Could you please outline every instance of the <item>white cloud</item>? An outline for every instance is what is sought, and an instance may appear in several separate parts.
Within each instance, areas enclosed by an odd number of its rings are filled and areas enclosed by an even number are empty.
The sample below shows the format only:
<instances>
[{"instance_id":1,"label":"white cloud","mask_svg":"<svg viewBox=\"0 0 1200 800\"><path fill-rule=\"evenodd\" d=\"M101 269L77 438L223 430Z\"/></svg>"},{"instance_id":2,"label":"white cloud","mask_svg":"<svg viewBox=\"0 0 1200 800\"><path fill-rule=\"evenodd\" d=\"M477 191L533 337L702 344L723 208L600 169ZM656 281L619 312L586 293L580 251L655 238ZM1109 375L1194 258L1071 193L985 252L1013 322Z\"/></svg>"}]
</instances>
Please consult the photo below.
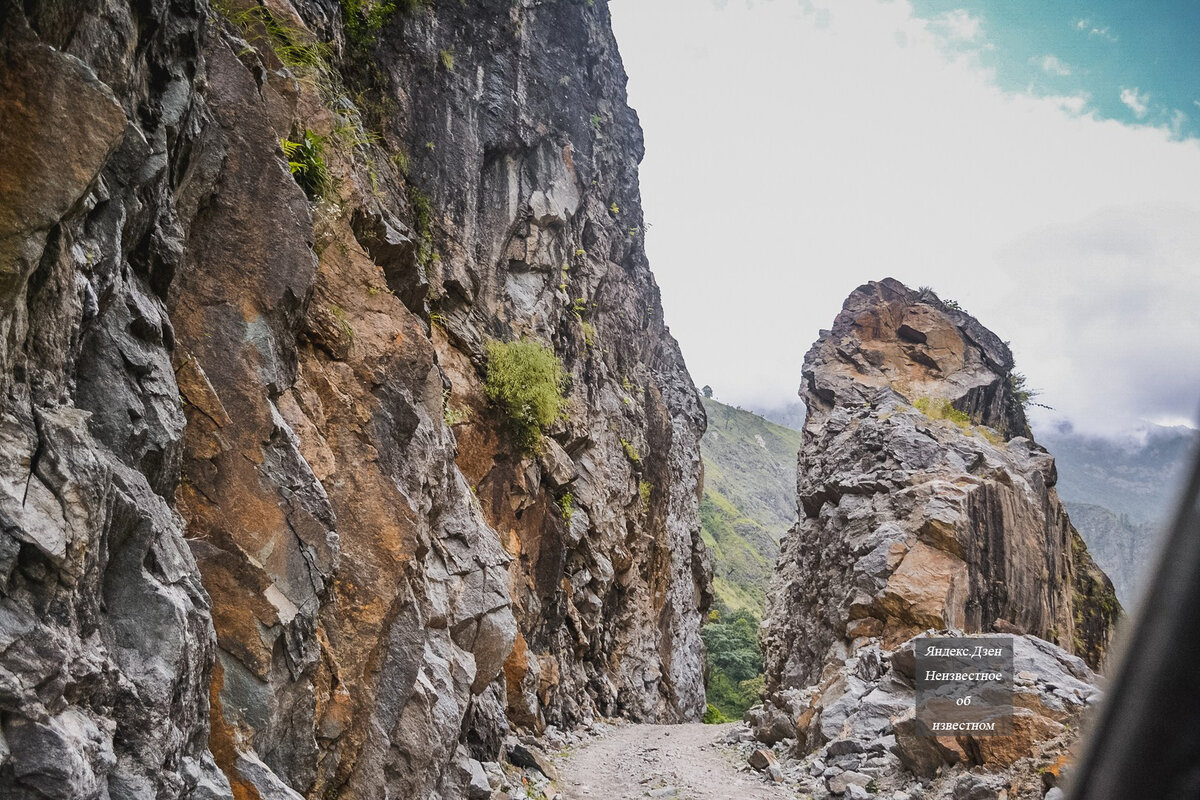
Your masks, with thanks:
<instances>
[{"instance_id":1,"label":"white cloud","mask_svg":"<svg viewBox=\"0 0 1200 800\"><path fill-rule=\"evenodd\" d=\"M1139 120L1145 118L1149 109L1149 95L1141 93L1139 88L1135 87L1131 89L1123 87L1120 92L1120 101L1127 106Z\"/></svg>"},{"instance_id":2,"label":"white cloud","mask_svg":"<svg viewBox=\"0 0 1200 800\"><path fill-rule=\"evenodd\" d=\"M1084 18L1075 20L1075 28L1086 33L1090 36L1102 39L1111 43L1117 42L1120 38L1107 26L1103 26L1095 25L1091 20Z\"/></svg>"},{"instance_id":3,"label":"white cloud","mask_svg":"<svg viewBox=\"0 0 1200 800\"><path fill-rule=\"evenodd\" d=\"M980 37L982 30L982 20L978 17L973 17L966 9L957 9L945 13L933 21L934 25L951 39L961 42L974 42Z\"/></svg>"},{"instance_id":4,"label":"white cloud","mask_svg":"<svg viewBox=\"0 0 1200 800\"><path fill-rule=\"evenodd\" d=\"M1054 103L1060 107L1061 109L1074 115L1082 114L1085 110L1090 100L1090 95L1085 93L1070 95L1057 95L1045 96L1043 99Z\"/></svg>"},{"instance_id":5,"label":"white cloud","mask_svg":"<svg viewBox=\"0 0 1200 800\"><path fill-rule=\"evenodd\" d=\"M1073 72L1069 66L1054 55L1047 55L1039 59L1034 59L1034 62L1045 72L1050 75L1060 77L1070 76Z\"/></svg>"},{"instance_id":6,"label":"white cloud","mask_svg":"<svg viewBox=\"0 0 1200 800\"><path fill-rule=\"evenodd\" d=\"M1180 109L1176 109L1171 114L1168 126L1172 134L1176 138L1182 138L1189 119L1188 115Z\"/></svg>"},{"instance_id":7,"label":"white cloud","mask_svg":"<svg viewBox=\"0 0 1200 800\"><path fill-rule=\"evenodd\" d=\"M1200 213L1196 208L1174 204L1114 205L1075 222L1048 226L1031 232L1002 249L998 259L1004 273L1020 288L1011 293L1006 323L1038 332L1039 342L1018 341L1014 349L1021 362L1036 363L1046 392L1043 398L1056 412L1036 411L1035 422L1067 417L1080 421L1087 432L1110 432L1135 425L1139 421L1162 424L1166 420L1194 419L1200 402L1200 362L1194 357L1200 336L1200 316L1193 311L1200 303L1200 228Z\"/></svg>"},{"instance_id":8,"label":"white cloud","mask_svg":"<svg viewBox=\"0 0 1200 800\"><path fill-rule=\"evenodd\" d=\"M1085 431L1116 431L1145 418L1194 417L1200 395L1196 355L1200 276L1200 142L1174 139L1166 125L1126 124L1087 113L1087 96L1044 97L1002 91L972 53L947 47L939 27L916 17L905 0L812 0L832 12L826 29L790 0L731 3L722 11L697 0L612 0L613 17L629 77L629 92L645 127L646 154L641 171L651 264L661 287L666 316L698 384L710 383L727 402L779 407L795 396L804 354L856 285L891 275L913 286L928 285L959 302L1004 339L1012 340L1021 368L1046 401ZM683 57L687 46L707 46L711 58L699 62Z\"/></svg>"}]
</instances>

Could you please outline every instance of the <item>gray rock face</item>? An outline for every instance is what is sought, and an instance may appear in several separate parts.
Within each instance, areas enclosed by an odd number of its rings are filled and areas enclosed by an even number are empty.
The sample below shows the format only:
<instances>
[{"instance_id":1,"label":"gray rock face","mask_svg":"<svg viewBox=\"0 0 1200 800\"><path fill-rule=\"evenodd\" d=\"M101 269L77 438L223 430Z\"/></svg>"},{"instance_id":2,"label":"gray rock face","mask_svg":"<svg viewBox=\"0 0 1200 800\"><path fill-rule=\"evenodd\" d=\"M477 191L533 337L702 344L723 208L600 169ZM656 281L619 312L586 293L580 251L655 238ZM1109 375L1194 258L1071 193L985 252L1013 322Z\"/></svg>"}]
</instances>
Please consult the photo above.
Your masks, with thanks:
<instances>
[{"instance_id":1,"label":"gray rock face","mask_svg":"<svg viewBox=\"0 0 1200 800\"><path fill-rule=\"evenodd\" d=\"M889 648L926 627L1036 634L1099 664L1119 608L1110 583L1094 565L1054 491L1053 457L1031 440L1011 374L1012 359L1007 347L969 315L890 279L858 288L806 357L802 396L809 410L799 468L800 523L785 539L768 603L765 644L767 696L814 683L827 663L876 638Z\"/></svg>"},{"instance_id":2,"label":"gray rock face","mask_svg":"<svg viewBox=\"0 0 1200 800\"><path fill-rule=\"evenodd\" d=\"M510 554L514 607L521 640L504 666L509 715L520 727L567 726L604 714L650 721L698 720L704 709L698 629L709 592L709 568L698 530L699 441L705 414L662 317L644 250L636 171L643 147L635 113L625 105L624 76L603 3L447 5L434 16L415 16L386 43L381 58L397 91L396 130L411 156L410 179L437 209L430 234L439 258L427 264L439 359L451 382L448 404L466 415L455 427L459 464ZM563 361L570 383L566 418L549 429L540 456L520 451L481 389L485 341L523 337L550 344ZM427 73L424 67L446 48L455 54L454 69Z\"/></svg>"},{"instance_id":3,"label":"gray rock face","mask_svg":"<svg viewBox=\"0 0 1200 800\"><path fill-rule=\"evenodd\" d=\"M1014 726L1012 735L996 736L948 735L935 738L918 734L915 724L915 638L888 650L872 643L827 664L818 682L803 689L786 691L767 711L796 720L795 741L791 747L779 746L781 771L800 779L797 789L803 793L855 796L855 786L879 797L980 798L1008 797L1012 800L1040 800L1045 787L1060 779L1086 709L1099 700L1098 676L1079 658L1035 636L1014 635ZM937 635L962 635L959 630L942 630Z\"/></svg>"},{"instance_id":4,"label":"gray rock face","mask_svg":"<svg viewBox=\"0 0 1200 800\"><path fill-rule=\"evenodd\" d=\"M1120 610L1110 583L1093 563L1056 495L1054 459L1029 437L1008 348L973 318L926 291L916 292L891 279L859 287L806 356L801 394L808 408L798 474L800 521L785 539L770 595L764 635L767 705L759 714L762 721L782 714L795 723L795 755L821 765L831 792L845 789L838 774L872 775L880 790L909 792L917 779L938 784L919 789L925 797L989 797L1004 782L1011 798L1041 796L1040 770L1058 769L1082 710L1097 697L1095 673ZM1003 634L1015 637L1016 694L1013 735L988 737L918 737L914 723L914 637L929 629L955 634ZM978 780L957 771L977 766L1004 772L1003 781Z\"/></svg>"},{"instance_id":5,"label":"gray rock face","mask_svg":"<svg viewBox=\"0 0 1200 800\"><path fill-rule=\"evenodd\" d=\"M0 772L0 796L19 798L229 796L229 787L208 749L208 689L214 642L210 606L172 500L179 469L183 423L167 345L173 332L147 270L154 215L168 208L165 161L151 157L152 145L181 120L167 118L165 100L172 77L191 71L202 18L186 9L162 9L132 61L92 60L95 38L70 36L81 14L34 9L29 17L7 4L0 34L0 127L5 133L5 157L0 163L0 706L4 708ZM132 20L119 13L108 18L107 45L137 34ZM121 102L155 109L131 122ZM117 74L128 91L119 99L112 89Z\"/></svg>"},{"instance_id":6,"label":"gray rock face","mask_svg":"<svg viewBox=\"0 0 1200 800\"><path fill-rule=\"evenodd\" d=\"M5 3L0 20L0 115L7 155L0 167L0 454L0 795L16 797L480 797L487 788L479 761L496 759L510 725L572 724L602 712L656 720L695 719L703 710L698 626L710 591L696 508L704 413L663 318L642 246L636 168L642 146L604 4L412 4L374 23L318 0L113 3ZM526 337L552 346L568 375L568 415L548 430L540 455L522 451L483 392L486 340ZM306 138L319 143L294 178L279 142Z\"/></svg>"}]
</instances>

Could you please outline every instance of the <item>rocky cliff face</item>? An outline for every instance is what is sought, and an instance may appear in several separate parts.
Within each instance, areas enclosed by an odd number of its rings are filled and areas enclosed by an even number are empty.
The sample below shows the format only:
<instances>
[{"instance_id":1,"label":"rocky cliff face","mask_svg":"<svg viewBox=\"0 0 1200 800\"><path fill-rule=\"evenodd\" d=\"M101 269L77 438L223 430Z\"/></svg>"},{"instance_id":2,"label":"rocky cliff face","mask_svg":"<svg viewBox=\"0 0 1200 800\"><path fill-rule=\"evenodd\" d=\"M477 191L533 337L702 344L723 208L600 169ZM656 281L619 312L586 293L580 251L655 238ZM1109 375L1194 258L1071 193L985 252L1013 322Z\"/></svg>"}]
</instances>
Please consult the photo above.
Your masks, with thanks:
<instances>
[{"instance_id":1,"label":"rocky cliff face","mask_svg":"<svg viewBox=\"0 0 1200 800\"><path fill-rule=\"evenodd\" d=\"M1119 610L1110 582L1094 565L1054 491L1055 473L1052 456L1032 441L1012 376L1013 361L1007 346L971 316L940 301L930 292L916 292L891 279L859 287L806 356L801 394L809 410L798 473L800 521L786 539L769 599L766 644L768 693L815 681L831 652L869 636L894 645L926 627L1035 634L1098 666Z\"/></svg>"},{"instance_id":2,"label":"rocky cliff face","mask_svg":"<svg viewBox=\"0 0 1200 800\"><path fill-rule=\"evenodd\" d=\"M0 793L15 797L454 797L466 794L472 756L493 758L508 727L572 724L601 712L662 721L693 718L703 711L698 625L710 591L696 512L703 412L663 318L642 246L636 175L642 144L603 3L388 3L287 0L125 4L5 3L0 41L0 119L7 155L0 167L0 429L3 433L0 557ZM567 412L528 453L484 394L487 341L530 338L551 346L567 372Z\"/></svg>"},{"instance_id":3,"label":"rocky cliff face","mask_svg":"<svg viewBox=\"0 0 1200 800\"><path fill-rule=\"evenodd\" d=\"M750 715L758 736L768 742L794 738L794 751L827 776L860 769L902 789L950 764L1011 768L977 795L994 798L1003 784L1011 797L1042 796L1037 773L1055 766L1084 707L1098 696L1092 670L1100 665L1120 609L1111 583L1092 561L1055 493L1054 459L1031 439L1009 348L971 316L926 291L914 291L889 278L857 288L805 358L801 394L808 408L798 472L800 521L785 538L770 593L764 629L767 707ZM925 738L912 734L912 637L926 630L1015 635L1019 676L1013 736ZM960 796L957 778L950 776L921 796Z\"/></svg>"}]
</instances>

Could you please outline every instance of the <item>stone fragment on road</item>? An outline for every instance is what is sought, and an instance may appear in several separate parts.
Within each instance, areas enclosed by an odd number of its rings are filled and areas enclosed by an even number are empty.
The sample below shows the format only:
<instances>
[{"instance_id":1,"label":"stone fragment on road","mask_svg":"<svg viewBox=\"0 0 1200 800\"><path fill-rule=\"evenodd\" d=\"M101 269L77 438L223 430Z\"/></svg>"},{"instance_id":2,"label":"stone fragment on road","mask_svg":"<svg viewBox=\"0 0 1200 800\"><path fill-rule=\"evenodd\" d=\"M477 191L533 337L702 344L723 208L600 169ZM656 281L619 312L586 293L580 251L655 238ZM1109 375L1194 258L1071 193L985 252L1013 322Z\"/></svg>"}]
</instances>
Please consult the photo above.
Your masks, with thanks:
<instances>
[{"instance_id":1,"label":"stone fragment on road","mask_svg":"<svg viewBox=\"0 0 1200 800\"><path fill-rule=\"evenodd\" d=\"M749 764L756 769L761 771L766 769L770 766L776 764L777 760L775 755L771 750L765 749L758 749L753 752L749 758Z\"/></svg>"}]
</instances>

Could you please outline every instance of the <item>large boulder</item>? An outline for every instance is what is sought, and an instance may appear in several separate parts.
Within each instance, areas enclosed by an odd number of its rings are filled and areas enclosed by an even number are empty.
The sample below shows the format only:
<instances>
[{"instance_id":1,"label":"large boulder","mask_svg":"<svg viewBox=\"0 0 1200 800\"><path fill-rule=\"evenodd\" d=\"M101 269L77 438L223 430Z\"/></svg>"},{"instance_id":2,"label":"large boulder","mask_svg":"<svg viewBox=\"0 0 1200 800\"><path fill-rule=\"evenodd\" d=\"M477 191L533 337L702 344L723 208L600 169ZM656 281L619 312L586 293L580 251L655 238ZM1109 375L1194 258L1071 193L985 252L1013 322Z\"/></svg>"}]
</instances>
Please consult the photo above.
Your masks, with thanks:
<instances>
[{"instance_id":1,"label":"large boulder","mask_svg":"<svg viewBox=\"0 0 1200 800\"><path fill-rule=\"evenodd\" d=\"M931 291L914 291L890 279L858 288L806 356L801 394L809 410L798 470L799 522L784 540L768 599L764 641L768 697L816 682L825 664L842 650L877 639L890 648L928 627L1034 634L1099 665L1120 608L1107 578L1096 568L1057 497L1053 457L1031 439L1008 347L970 315L939 300Z\"/></svg>"},{"instance_id":2,"label":"large boulder","mask_svg":"<svg viewBox=\"0 0 1200 800\"><path fill-rule=\"evenodd\" d=\"M857 288L805 357L801 395L808 409L798 472L798 523L785 537L768 597L764 629L767 701L752 730L766 742L776 738L766 721L780 714L796 726L794 755L830 769L870 768L903 789L915 779L934 780L954 769L1004 770L1017 783L1033 781L1030 767L1062 753L1085 707L1096 695L1096 675L1120 610L1110 583L1093 562L1054 491L1056 475L1053 457L1033 440L1023 410L1024 395L1007 345L973 317L927 290L916 291L890 278ZM1004 736L919 736L913 718L915 665L913 638L928 630L1015 638L1014 733ZM963 796L991 792L987 782L962 786Z\"/></svg>"}]
</instances>

